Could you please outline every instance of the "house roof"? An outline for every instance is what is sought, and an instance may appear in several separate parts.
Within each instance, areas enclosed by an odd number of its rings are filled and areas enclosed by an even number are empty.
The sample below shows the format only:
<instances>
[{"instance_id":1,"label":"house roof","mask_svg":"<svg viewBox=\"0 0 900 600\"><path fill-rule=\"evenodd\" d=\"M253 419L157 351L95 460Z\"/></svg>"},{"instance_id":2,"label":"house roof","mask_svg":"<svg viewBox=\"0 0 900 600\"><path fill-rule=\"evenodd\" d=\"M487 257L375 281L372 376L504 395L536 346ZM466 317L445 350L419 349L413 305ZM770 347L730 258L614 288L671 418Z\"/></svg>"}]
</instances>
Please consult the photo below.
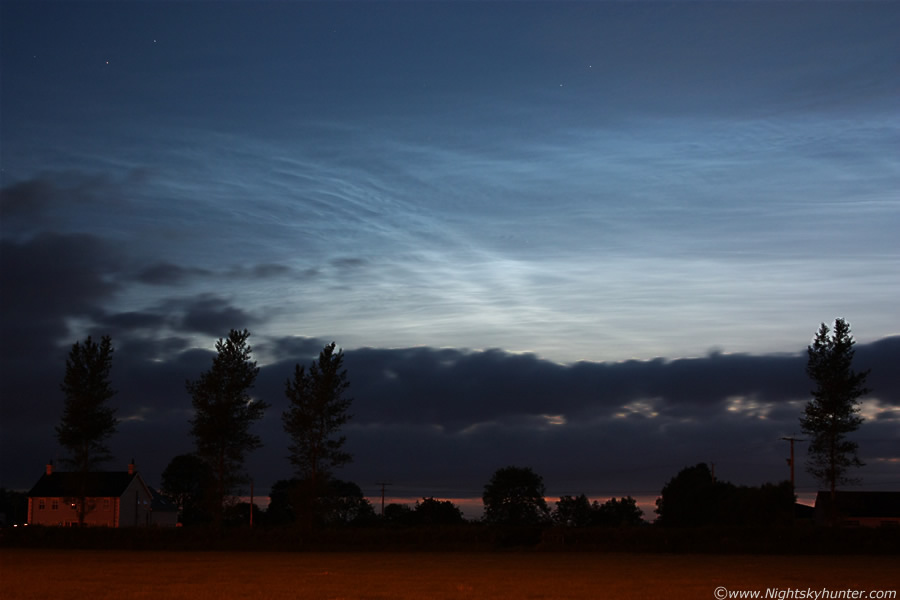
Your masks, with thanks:
<instances>
[{"instance_id":1,"label":"house roof","mask_svg":"<svg viewBox=\"0 0 900 600\"><path fill-rule=\"evenodd\" d=\"M28 497L76 497L80 495L81 479L81 473L73 472L55 472L51 474L44 474L30 491ZM134 478L138 477L137 473L130 474L126 471L119 472L93 472L87 474L86 487L86 497L120 497L128 487Z\"/></svg>"},{"instance_id":2,"label":"house roof","mask_svg":"<svg viewBox=\"0 0 900 600\"><path fill-rule=\"evenodd\" d=\"M868 518L900 518L900 492L858 491L837 491L835 495L835 502L838 513L845 517ZM821 491L817 493L816 508L822 510L828 510L831 504L831 493L826 491Z\"/></svg>"}]
</instances>

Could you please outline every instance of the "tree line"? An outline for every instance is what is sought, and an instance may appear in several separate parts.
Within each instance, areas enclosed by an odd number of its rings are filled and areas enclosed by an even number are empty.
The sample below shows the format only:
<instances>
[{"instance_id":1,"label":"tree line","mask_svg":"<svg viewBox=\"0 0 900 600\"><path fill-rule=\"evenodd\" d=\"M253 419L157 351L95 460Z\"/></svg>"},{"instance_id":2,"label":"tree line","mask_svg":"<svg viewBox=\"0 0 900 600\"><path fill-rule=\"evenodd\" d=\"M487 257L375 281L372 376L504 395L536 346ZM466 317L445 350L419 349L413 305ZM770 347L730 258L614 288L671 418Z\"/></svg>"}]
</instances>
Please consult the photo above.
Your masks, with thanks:
<instances>
[{"instance_id":1,"label":"tree line","mask_svg":"<svg viewBox=\"0 0 900 600\"><path fill-rule=\"evenodd\" d=\"M262 445L262 440L250 430L271 405L251 395L259 369L252 356L248 330L231 330L227 337L217 340L211 366L196 379L184 382L194 410L190 423L195 452L173 458L162 475L162 490L180 506L184 522L209 522L220 528L226 520L227 501L248 480L243 468L246 455ZM343 354L332 341L307 368L298 364L284 386L289 408L282 414L283 429L290 439L288 459L296 476L276 483L270 492L269 521L309 526L339 522L361 522L374 517L374 511L356 484L334 478L334 470L352 462L340 429L352 418L349 375L343 365ZM870 391L864 386L869 372L853 371L854 342L847 321L836 319L833 330L823 323L808 348L807 373L815 385L799 423L809 439L807 470L834 493L837 486L853 482L847 471L862 464L857 455L857 444L846 437L860 426L859 399ZM115 394L110 382L113 348L109 335L97 343L89 336L71 347L61 388L65 398L62 418L56 429L58 443L69 452L64 462L87 481L87 474L111 458L106 441L116 430L115 410L108 404ZM634 498L590 503L584 495L562 497L551 512L546 503L542 478L525 466L498 468L482 494L486 522L529 523L555 522L576 525L605 524L633 524L641 520ZM664 487L657 509L661 523L695 522L699 517L679 515L680 488L718 499L716 506L750 506L762 498L765 505L781 506L793 492L793 487L738 488L730 484L684 485L684 480L706 481L700 465L681 473ZM459 509L425 497L413 508L385 507L383 517L398 521L453 521ZM80 524L89 508L83 485L76 505Z\"/></svg>"},{"instance_id":2,"label":"tree line","mask_svg":"<svg viewBox=\"0 0 900 600\"><path fill-rule=\"evenodd\" d=\"M223 523L228 499L248 480L243 467L247 454L262 446L262 440L250 430L252 425L262 417L270 404L251 395L259 370L249 343L250 331L232 329L227 337L217 340L211 366L196 379L185 381L185 388L191 399L193 415L189 422L195 449L192 454L174 457L163 474L163 492L177 502L189 519L203 515L218 527ZM343 449L346 438L338 435L340 428L351 418L348 373L343 367L343 353L331 342L308 367L296 365L292 378L284 383L289 406L282 416L284 430L290 438L289 457L297 476L293 498L301 512L313 522L315 514L333 494L332 470L353 460ZM113 348L110 336L103 336L99 344L90 336L83 342L76 342L70 350L66 363L66 373L61 388L65 398L62 420L56 429L58 442L70 455L62 461L80 475L83 483L75 500L79 523L83 525L86 512L90 510L85 488L89 473L111 458L106 440L116 432L115 410L108 403L115 394L110 382Z\"/></svg>"}]
</instances>

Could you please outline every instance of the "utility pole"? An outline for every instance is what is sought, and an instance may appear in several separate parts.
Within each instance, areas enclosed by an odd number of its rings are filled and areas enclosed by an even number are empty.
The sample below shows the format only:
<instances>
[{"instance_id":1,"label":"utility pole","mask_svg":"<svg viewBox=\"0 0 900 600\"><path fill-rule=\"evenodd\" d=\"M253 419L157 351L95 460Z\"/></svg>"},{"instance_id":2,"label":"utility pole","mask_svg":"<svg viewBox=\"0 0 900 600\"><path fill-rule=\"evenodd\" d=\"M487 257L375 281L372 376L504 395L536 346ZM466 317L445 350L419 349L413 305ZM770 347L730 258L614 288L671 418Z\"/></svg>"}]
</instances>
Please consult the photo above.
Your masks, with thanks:
<instances>
[{"instance_id":1,"label":"utility pole","mask_svg":"<svg viewBox=\"0 0 900 600\"><path fill-rule=\"evenodd\" d=\"M790 457L787 461L790 467L790 481L793 489L795 489L795 471L794 467L795 463L794 442L801 442L806 440L796 438L792 437L781 437L782 440L790 442Z\"/></svg>"},{"instance_id":2,"label":"utility pole","mask_svg":"<svg viewBox=\"0 0 900 600\"><path fill-rule=\"evenodd\" d=\"M253 527L254 497L254 482L252 478L250 481L250 507L249 526L252 530Z\"/></svg>"},{"instance_id":3,"label":"utility pole","mask_svg":"<svg viewBox=\"0 0 900 600\"><path fill-rule=\"evenodd\" d=\"M393 484L389 482L376 482L376 485L381 485L381 516L384 517L385 499L385 487Z\"/></svg>"}]
</instances>

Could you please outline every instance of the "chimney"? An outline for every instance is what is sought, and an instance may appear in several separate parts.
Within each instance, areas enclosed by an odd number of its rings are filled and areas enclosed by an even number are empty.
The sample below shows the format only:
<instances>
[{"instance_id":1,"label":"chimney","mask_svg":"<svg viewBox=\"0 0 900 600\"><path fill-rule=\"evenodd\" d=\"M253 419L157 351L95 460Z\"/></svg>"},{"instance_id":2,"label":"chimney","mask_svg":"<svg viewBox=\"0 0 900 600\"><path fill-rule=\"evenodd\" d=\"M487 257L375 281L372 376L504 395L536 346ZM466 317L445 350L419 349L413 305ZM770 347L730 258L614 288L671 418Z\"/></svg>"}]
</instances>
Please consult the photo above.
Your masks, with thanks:
<instances>
[{"instance_id":1,"label":"chimney","mask_svg":"<svg viewBox=\"0 0 900 600\"><path fill-rule=\"evenodd\" d=\"M47 463L45 471L47 475L51 475L53 471L53 465L52 460Z\"/></svg>"},{"instance_id":2,"label":"chimney","mask_svg":"<svg viewBox=\"0 0 900 600\"><path fill-rule=\"evenodd\" d=\"M133 457L128 465L128 475L134 475L136 471Z\"/></svg>"}]
</instances>

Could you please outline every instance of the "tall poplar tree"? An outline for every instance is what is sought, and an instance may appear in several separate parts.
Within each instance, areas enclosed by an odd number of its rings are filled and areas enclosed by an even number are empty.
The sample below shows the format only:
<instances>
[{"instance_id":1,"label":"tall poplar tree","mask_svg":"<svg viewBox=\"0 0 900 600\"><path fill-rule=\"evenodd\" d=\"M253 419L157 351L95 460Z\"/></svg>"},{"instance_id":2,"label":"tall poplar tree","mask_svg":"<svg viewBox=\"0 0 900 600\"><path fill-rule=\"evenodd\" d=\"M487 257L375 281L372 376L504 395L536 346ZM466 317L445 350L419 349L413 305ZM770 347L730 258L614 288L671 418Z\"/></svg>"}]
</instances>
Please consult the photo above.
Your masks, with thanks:
<instances>
[{"instance_id":1,"label":"tall poplar tree","mask_svg":"<svg viewBox=\"0 0 900 600\"><path fill-rule=\"evenodd\" d=\"M313 508L334 468L340 467L352 461L352 456L343 449L346 438L338 434L339 430L352 416L347 412L353 400L346 395L350 384L347 372L343 367L343 351L335 352L335 342L323 348L317 360L311 362L308 371L299 365L295 365L294 378L286 381L285 392L290 407L283 413L283 425L291 440L289 459L302 482L306 499L311 503L306 509Z\"/></svg>"},{"instance_id":2,"label":"tall poplar tree","mask_svg":"<svg viewBox=\"0 0 900 600\"><path fill-rule=\"evenodd\" d=\"M112 458L106 441L116 430L115 409L109 406L108 402L115 394L110 382L113 349L110 336L104 336L98 345L89 335L84 342L76 342L72 347L66 361L66 373L60 388L65 396L63 416L56 430L58 441L70 454L63 462L78 473L78 495L75 499L79 525L83 525L86 515L91 509L87 503L87 486L89 474L104 462Z\"/></svg>"},{"instance_id":3,"label":"tall poplar tree","mask_svg":"<svg viewBox=\"0 0 900 600\"><path fill-rule=\"evenodd\" d=\"M214 475L214 486L211 509L214 522L218 527L222 523L225 500L245 478L242 472L245 454L262 446L260 438L250 432L251 425L262 417L268 404L249 395L259 371L255 361L251 360L251 348L247 341L250 335L248 330L239 331L232 329L227 338L218 340L216 344L217 355L213 359L211 368L194 381L186 381L186 388L191 397L195 413L191 423L191 433L195 440L196 454L210 465Z\"/></svg>"},{"instance_id":4,"label":"tall poplar tree","mask_svg":"<svg viewBox=\"0 0 900 600\"><path fill-rule=\"evenodd\" d=\"M858 444L846 438L847 434L857 430L864 420L859 414L859 399L870 391L865 385L869 371L855 372L852 367L855 343L850 333L850 324L838 317L832 330L823 322L808 350L807 373L816 386L800 420L803 431L810 439L808 453L807 470L819 481L829 486L833 503L837 485L857 482L846 475L850 468L863 466L857 455Z\"/></svg>"}]
</instances>

